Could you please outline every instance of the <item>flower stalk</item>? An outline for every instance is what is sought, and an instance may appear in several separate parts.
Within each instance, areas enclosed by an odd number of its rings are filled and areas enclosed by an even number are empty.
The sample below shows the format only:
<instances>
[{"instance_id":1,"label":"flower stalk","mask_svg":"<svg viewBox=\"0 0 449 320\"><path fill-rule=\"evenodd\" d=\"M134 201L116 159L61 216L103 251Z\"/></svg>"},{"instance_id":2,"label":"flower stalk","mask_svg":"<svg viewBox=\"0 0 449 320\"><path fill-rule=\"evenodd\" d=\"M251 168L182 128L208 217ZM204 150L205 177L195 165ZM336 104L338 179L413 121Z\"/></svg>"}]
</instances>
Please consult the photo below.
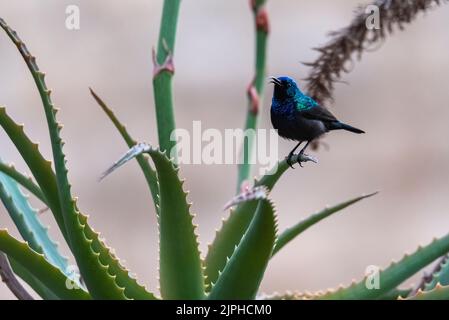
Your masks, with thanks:
<instances>
[{"instance_id":1,"label":"flower stalk","mask_svg":"<svg viewBox=\"0 0 449 320\"><path fill-rule=\"evenodd\" d=\"M181 0L165 0L164 2L158 43L157 52L153 49L153 62L154 66L153 77L153 86L156 114L159 142L160 148L169 152L173 155L176 155L176 142L170 140L170 135L176 128L175 124L173 98L173 88L172 83L174 72L174 65L173 56L175 44L178 15Z\"/></svg>"},{"instance_id":2,"label":"flower stalk","mask_svg":"<svg viewBox=\"0 0 449 320\"><path fill-rule=\"evenodd\" d=\"M269 23L268 14L266 8L266 0L250 0L250 5L253 12L256 35L255 56L255 74L247 89L248 101L248 110L245 125L245 130L255 130L257 126L258 115L262 101L262 97L265 84L267 47L269 30ZM241 190L242 184L249 179L251 172L251 158L254 147L254 136L248 135L243 142L242 153L242 164L239 165L238 172L237 195Z\"/></svg>"}]
</instances>

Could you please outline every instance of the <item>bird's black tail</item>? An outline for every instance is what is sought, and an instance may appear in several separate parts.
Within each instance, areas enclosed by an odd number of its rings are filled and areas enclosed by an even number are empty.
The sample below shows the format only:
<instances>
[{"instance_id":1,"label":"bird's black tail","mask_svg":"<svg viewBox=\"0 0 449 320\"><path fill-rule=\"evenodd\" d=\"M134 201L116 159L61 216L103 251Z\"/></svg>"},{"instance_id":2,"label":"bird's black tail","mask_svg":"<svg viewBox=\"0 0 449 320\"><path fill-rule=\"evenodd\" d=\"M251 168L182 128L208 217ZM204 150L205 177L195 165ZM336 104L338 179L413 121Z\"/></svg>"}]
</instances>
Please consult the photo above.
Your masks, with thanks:
<instances>
[{"instance_id":1,"label":"bird's black tail","mask_svg":"<svg viewBox=\"0 0 449 320\"><path fill-rule=\"evenodd\" d=\"M349 131L358 134L365 133L363 130L356 128L341 122L338 121L330 123L328 130L339 130L341 129Z\"/></svg>"}]
</instances>

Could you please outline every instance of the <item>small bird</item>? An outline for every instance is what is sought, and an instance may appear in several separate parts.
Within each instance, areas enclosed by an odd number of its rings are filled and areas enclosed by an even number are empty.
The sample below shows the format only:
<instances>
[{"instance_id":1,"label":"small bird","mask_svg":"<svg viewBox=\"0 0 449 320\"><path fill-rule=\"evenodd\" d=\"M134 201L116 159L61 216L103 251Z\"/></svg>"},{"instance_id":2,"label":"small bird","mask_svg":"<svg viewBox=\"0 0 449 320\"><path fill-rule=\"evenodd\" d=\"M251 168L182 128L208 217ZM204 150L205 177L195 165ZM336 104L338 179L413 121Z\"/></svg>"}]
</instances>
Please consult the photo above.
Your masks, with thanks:
<instances>
[{"instance_id":1,"label":"small bird","mask_svg":"<svg viewBox=\"0 0 449 320\"><path fill-rule=\"evenodd\" d=\"M307 142L300 152L301 156L310 143L310 142L329 131L342 129L358 134L365 133L364 131L341 122L329 111L325 107L321 106L312 98L301 92L295 81L289 77L283 76L278 78L274 77L270 77L270 82L274 84L274 89L271 108L271 121L274 128L278 130L278 134L284 138L298 141L298 143L287 157L287 162L293 169L292 157L299 146L304 142Z\"/></svg>"}]
</instances>

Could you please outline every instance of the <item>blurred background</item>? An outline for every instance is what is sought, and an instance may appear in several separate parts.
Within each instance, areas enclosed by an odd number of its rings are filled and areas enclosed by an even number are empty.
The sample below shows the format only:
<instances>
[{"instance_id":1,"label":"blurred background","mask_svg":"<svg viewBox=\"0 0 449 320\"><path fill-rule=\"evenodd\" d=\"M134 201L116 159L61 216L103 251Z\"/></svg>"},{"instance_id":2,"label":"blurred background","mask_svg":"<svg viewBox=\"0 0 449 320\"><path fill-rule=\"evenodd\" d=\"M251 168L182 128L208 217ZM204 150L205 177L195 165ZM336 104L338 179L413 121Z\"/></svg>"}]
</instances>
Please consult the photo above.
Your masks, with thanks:
<instances>
[{"instance_id":1,"label":"blurred background","mask_svg":"<svg viewBox=\"0 0 449 320\"><path fill-rule=\"evenodd\" d=\"M449 102L449 42L447 38L449 6L442 6L418 18L402 32L396 32L377 50L366 54L343 79L348 84L337 84L334 103L328 106L339 118L368 132L360 136L338 132L324 138L330 149L322 148L314 155L319 158L319 163L288 171L277 185L272 195L277 207L280 231L321 208L365 193L380 191L378 195L348 208L309 230L290 244L271 261L262 284L262 292L293 290L314 291L347 283L362 277L368 265L386 266L417 247L449 232ZM162 5L160 0L106 1L21 0L0 2L0 15L16 30L36 57L41 70L47 73L47 83L53 90L53 100L61 110L58 116L62 124L70 177L82 211L90 215L90 223L107 241L130 269L153 291L157 291L158 237L154 208L142 174L136 163L131 163L98 184L97 177L126 151L126 146L113 126L89 94L89 85L112 107L138 140L157 143L152 87L151 49L157 41ZM202 128L238 128L243 125L247 107L246 88L253 75L254 45L253 17L247 1L184 0L181 6L175 56L176 71L174 85L177 127L191 129L193 120L202 120ZM326 43L328 32L348 25L360 0L267 1L271 24L268 57L268 75L292 75L302 86L310 69L299 63L313 60L318 54L310 48ZM2 31L0 38L0 101L17 122L25 124L26 132L37 142L45 156L51 157L49 139L42 106L30 74L14 46ZM226 213L222 211L223 206L233 195L237 176L236 165L183 165L182 170L196 216L203 254ZM1 158L16 165L21 171L29 171L5 133L0 131ZM71 4L79 5L81 13L80 30L70 31L65 28L65 7ZM260 122L260 128L270 128L269 111L272 87L267 86ZM0 209L0 226L19 236L2 205ZM50 235L61 239L50 212L45 212L41 218L51 226ZM280 141L280 154L287 154L293 146L292 142ZM0 298L13 299L14 295L1 283ZM68 254L67 246L62 245L62 250Z\"/></svg>"}]
</instances>

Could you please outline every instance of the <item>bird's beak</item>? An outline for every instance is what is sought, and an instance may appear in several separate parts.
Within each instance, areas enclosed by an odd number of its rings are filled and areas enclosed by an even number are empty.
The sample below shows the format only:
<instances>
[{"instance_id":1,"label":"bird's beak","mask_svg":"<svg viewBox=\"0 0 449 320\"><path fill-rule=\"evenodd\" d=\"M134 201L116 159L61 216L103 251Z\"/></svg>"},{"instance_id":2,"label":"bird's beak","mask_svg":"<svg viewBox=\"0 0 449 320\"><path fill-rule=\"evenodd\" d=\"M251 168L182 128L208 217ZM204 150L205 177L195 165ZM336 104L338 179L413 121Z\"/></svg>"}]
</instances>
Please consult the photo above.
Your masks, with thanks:
<instances>
[{"instance_id":1,"label":"bird's beak","mask_svg":"<svg viewBox=\"0 0 449 320\"><path fill-rule=\"evenodd\" d=\"M275 77L271 77L269 78L270 80L269 82L279 86L282 86L282 84L280 80L279 80Z\"/></svg>"}]
</instances>

